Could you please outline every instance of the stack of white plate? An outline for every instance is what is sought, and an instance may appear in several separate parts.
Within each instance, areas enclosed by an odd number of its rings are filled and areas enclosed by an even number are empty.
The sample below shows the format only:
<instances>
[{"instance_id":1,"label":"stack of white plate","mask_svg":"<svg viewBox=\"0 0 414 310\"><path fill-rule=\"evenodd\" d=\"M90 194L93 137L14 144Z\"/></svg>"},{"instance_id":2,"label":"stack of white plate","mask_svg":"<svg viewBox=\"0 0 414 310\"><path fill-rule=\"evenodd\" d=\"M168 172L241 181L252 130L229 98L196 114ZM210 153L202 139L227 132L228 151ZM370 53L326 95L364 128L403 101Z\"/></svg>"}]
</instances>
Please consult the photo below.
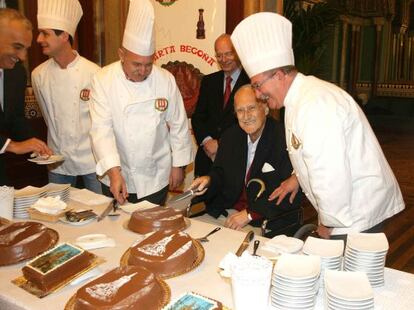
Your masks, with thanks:
<instances>
[{"instance_id":1,"label":"stack of white plate","mask_svg":"<svg viewBox=\"0 0 414 310\"><path fill-rule=\"evenodd\" d=\"M19 190L15 190L14 195L14 201L13 216L14 218L25 219L29 218L29 214L26 210L33 205L38 199L46 196L46 189L36 187L28 186Z\"/></svg>"},{"instance_id":2,"label":"stack of white plate","mask_svg":"<svg viewBox=\"0 0 414 310\"><path fill-rule=\"evenodd\" d=\"M341 270L342 262L342 257L344 249L344 240L330 240L317 238L309 236L306 240L302 250L305 254L309 255L313 255L320 256L321 260L321 267L320 282L323 286L324 280L324 273L326 269L333 270Z\"/></svg>"},{"instance_id":3,"label":"stack of white plate","mask_svg":"<svg viewBox=\"0 0 414 310\"><path fill-rule=\"evenodd\" d=\"M71 184L60 184L50 183L45 186L45 188L47 192L47 197L55 197L59 196L61 201L68 202L69 198L70 188Z\"/></svg>"},{"instance_id":4,"label":"stack of white plate","mask_svg":"<svg viewBox=\"0 0 414 310\"><path fill-rule=\"evenodd\" d=\"M319 287L320 261L320 257L309 255L311 256L292 254L282 254L278 260L273 272L272 279L271 293L270 297L272 306L277 309L313 309L315 304L316 297Z\"/></svg>"},{"instance_id":5,"label":"stack of white plate","mask_svg":"<svg viewBox=\"0 0 414 310\"><path fill-rule=\"evenodd\" d=\"M339 310L350 310L354 309L363 310L374 309L374 294L366 274L359 272L351 272L327 270L325 274L325 301L326 309Z\"/></svg>"},{"instance_id":6,"label":"stack of white plate","mask_svg":"<svg viewBox=\"0 0 414 310\"><path fill-rule=\"evenodd\" d=\"M347 271L361 271L366 273L370 282L372 287L384 286L384 269L387 252L389 248L388 241L384 233L358 233L356 234L349 234L347 238L347 244L345 252L344 267L343 269Z\"/></svg>"}]
</instances>

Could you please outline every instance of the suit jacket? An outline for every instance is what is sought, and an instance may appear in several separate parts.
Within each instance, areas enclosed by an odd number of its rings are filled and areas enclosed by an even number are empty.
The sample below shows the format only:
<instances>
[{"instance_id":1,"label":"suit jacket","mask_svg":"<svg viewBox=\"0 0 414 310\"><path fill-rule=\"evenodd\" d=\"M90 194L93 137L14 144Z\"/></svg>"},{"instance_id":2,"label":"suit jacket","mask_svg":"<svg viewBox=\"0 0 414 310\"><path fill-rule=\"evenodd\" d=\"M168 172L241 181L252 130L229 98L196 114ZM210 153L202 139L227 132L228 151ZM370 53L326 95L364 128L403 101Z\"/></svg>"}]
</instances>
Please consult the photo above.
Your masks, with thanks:
<instances>
[{"instance_id":1,"label":"suit jacket","mask_svg":"<svg viewBox=\"0 0 414 310\"><path fill-rule=\"evenodd\" d=\"M0 147L1 149L9 138L16 141L23 141L33 136L31 132L30 127L24 115L24 106L26 82L27 82L26 72L23 66L18 62L13 69L4 69L4 104L3 111L0 112ZM6 179L5 170L4 155L0 153L0 185L7 184Z\"/></svg>"},{"instance_id":2,"label":"suit jacket","mask_svg":"<svg viewBox=\"0 0 414 310\"><path fill-rule=\"evenodd\" d=\"M257 178L261 179L266 185L266 190L259 199L255 199L260 186L256 183L251 183L247 189L248 209L260 214L265 218L270 220L279 219L273 222L274 229L286 227L297 222L297 212L291 211L298 211L301 198L299 193L291 205L287 196L279 206L275 206L275 201L269 202L268 197L281 182L290 177L292 168L286 148L285 135L283 125L272 118L268 117L256 150L250 171L250 179ZM227 214L226 209L232 208L239 199L245 185L245 178L248 146L247 145L247 134L236 124L224 133L220 141L219 148L215 161L210 171L211 183L207 193L203 196L206 200L207 212L214 217ZM264 173L262 169L266 162L275 169Z\"/></svg>"},{"instance_id":3,"label":"suit jacket","mask_svg":"<svg viewBox=\"0 0 414 310\"><path fill-rule=\"evenodd\" d=\"M198 146L195 162L195 176L207 175L212 165L212 162L205 153L203 149L200 145L207 136L210 136L214 139L219 139L224 131L236 123L236 119L234 112L233 102L235 93L242 85L251 83L245 71L242 69L233 89L226 106L223 110L223 96L224 72L220 71L204 76L201 83L199 97L195 111L192 116L192 126Z\"/></svg>"}]
</instances>

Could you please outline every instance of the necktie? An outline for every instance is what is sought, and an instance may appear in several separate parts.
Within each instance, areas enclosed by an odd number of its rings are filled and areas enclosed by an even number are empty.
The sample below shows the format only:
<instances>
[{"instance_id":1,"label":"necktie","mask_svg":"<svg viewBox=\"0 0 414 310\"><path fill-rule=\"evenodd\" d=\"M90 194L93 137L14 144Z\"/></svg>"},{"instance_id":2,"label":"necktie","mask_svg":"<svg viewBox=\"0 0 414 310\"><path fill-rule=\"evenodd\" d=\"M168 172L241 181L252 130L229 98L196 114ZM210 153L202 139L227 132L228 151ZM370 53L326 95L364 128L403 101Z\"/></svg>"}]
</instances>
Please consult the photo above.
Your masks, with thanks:
<instances>
[{"instance_id":1,"label":"necktie","mask_svg":"<svg viewBox=\"0 0 414 310\"><path fill-rule=\"evenodd\" d=\"M232 80L231 76L227 76L226 79L226 84L223 99L223 108L225 108L229 99L231 92L231 84Z\"/></svg>"}]
</instances>

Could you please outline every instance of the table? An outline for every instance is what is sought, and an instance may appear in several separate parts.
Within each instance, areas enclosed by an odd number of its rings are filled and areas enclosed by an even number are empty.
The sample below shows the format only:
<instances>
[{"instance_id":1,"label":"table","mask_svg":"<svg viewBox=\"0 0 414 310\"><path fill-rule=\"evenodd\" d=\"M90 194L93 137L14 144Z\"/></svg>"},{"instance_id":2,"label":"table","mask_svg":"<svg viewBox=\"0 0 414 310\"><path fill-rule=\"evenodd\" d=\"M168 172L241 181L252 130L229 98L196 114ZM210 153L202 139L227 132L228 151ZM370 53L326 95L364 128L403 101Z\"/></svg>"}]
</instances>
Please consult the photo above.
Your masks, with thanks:
<instances>
[{"instance_id":1,"label":"table","mask_svg":"<svg viewBox=\"0 0 414 310\"><path fill-rule=\"evenodd\" d=\"M233 304L232 302L231 285L230 281L221 277L217 272L219 261L229 252L235 252L244 238L245 233L223 228L218 232L209 237L210 242L203 243L205 251L205 259L198 268L184 275L166 281L170 287L173 299L188 291L193 291L220 301L225 305L231 308ZM107 217L99 223L95 221L84 226L74 226L62 223L46 223L47 226L58 231L60 236L59 242L72 242L81 235L96 233L104 233L116 240L116 247L92 250L92 252L106 260L100 267L103 271L107 271L119 265L119 260L122 255L139 236L123 227L130 216L121 211L122 215L116 218ZM21 269L25 263L10 266L0 267L0 310L17 310L24 309L47 310L63 309L70 297L86 282L74 286L70 285L42 299L33 296L10 282L21 275ZM392 269L385 268L385 287L375 289L375 309L414 309L414 275ZM213 229L214 225L191 219L191 225L185 232L196 238L204 235ZM323 309L323 302L322 293L320 291L315 309ZM270 255L259 248L258 255ZM104 206L96 207L98 213ZM264 237L256 236L256 238L265 241ZM248 251L252 251L252 242Z\"/></svg>"}]
</instances>

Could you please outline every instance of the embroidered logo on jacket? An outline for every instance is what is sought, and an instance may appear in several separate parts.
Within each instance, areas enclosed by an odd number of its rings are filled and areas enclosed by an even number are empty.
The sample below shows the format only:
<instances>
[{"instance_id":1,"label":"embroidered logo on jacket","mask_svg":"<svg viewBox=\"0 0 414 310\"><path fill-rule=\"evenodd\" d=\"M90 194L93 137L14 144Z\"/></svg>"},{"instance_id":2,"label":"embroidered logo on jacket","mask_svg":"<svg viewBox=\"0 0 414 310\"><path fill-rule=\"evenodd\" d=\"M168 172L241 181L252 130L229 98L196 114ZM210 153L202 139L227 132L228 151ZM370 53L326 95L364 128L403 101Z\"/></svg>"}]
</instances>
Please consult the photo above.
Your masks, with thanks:
<instances>
[{"instance_id":1,"label":"embroidered logo on jacket","mask_svg":"<svg viewBox=\"0 0 414 310\"><path fill-rule=\"evenodd\" d=\"M80 99L84 101L89 101L90 97L90 89L82 89L80 93Z\"/></svg>"},{"instance_id":2,"label":"embroidered logo on jacket","mask_svg":"<svg viewBox=\"0 0 414 310\"><path fill-rule=\"evenodd\" d=\"M301 143L299 139L292 133L291 138L291 144L293 148L297 150L301 145Z\"/></svg>"},{"instance_id":3,"label":"embroidered logo on jacket","mask_svg":"<svg viewBox=\"0 0 414 310\"><path fill-rule=\"evenodd\" d=\"M159 98L155 100L155 108L159 111L163 112L164 111L168 108L168 100L165 98Z\"/></svg>"}]
</instances>

